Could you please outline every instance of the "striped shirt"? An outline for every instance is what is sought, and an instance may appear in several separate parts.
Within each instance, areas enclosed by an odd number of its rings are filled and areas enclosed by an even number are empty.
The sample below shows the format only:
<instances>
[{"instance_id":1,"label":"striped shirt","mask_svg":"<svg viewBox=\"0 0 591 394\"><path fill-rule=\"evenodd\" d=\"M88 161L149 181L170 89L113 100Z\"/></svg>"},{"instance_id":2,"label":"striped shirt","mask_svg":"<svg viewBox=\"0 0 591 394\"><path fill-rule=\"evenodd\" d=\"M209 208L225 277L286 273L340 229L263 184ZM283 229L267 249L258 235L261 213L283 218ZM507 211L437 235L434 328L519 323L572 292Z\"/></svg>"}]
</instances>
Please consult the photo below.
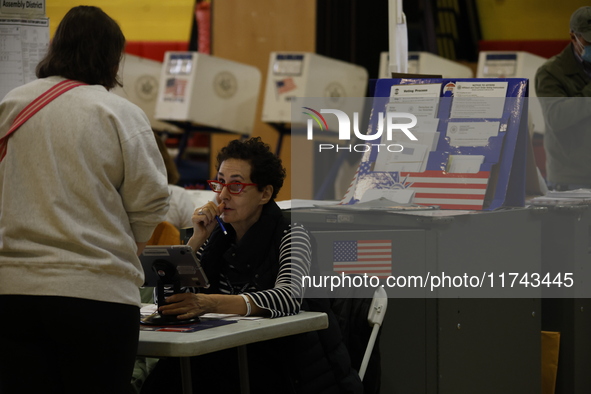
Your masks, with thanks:
<instances>
[{"instance_id":1,"label":"striped shirt","mask_svg":"<svg viewBox=\"0 0 591 394\"><path fill-rule=\"evenodd\" d=\"M298 314L304 291L302 285L303 277L309 275L311 258L311 249L310 236L303 226L296 224L292 224L281 239L279 251L279 268L274 287L266 290L258 291L252 286L237 290L222 273L220 277L219 286L221 294L248 294L255 304L260 308L268 310L272 318ZM207 245L207 241L197 252L197 257L201 259L202 252Z\"/></svg>"}]
</instances>

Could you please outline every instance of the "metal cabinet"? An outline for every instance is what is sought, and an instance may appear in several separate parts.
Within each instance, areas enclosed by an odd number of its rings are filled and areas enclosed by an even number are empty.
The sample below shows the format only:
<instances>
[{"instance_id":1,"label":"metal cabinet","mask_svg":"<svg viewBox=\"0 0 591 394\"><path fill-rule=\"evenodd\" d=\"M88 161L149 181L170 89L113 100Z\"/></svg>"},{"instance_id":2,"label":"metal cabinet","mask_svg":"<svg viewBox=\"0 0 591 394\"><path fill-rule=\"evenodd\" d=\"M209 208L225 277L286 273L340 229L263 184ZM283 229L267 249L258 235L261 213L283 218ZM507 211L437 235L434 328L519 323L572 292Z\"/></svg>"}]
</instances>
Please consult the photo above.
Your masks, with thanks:
<instances>
[{"instance_id":1,"label":"metal cabinet","mask_svg":"<svg viewBox=\"0 0 591 394\"><path fill-rule=\"evenodd\" d=\"M542 221L542 265L546 271L573 271L576 284L575 291L550 293L547 297L542 298L542 329L548 331L558 331L561 335L556 390L556 394L588 393L591 387L591 306L591 286L589 286L591 274L591 208L587 206L555 206L549 208Z\"/></svg>"},{"instance_id":2,"label":"metal cabinet","mask_svg":"<svg viewBox=\"0 0 591 394\"><path fill-rule=\"evenodd\" d=\"M520 293L516 296L498 289L445 292L433 292L423 289L417 292L412 291L389 293L388 307L381 333L380 345L382 368L382 393L439 393L443 394L474 393L541 393L540 349L541 309L540 297ZM541 215L534 209L516 209L437 217L378 212L337 211L318 208L291 211L292 221L304 223L314 236L321 271L328 272L331 268L333 242L340 239L392 239L392 274L402 273L482 272L497 274L515 271L539 272L541 268Z\"/></svg>"}]
</instances>

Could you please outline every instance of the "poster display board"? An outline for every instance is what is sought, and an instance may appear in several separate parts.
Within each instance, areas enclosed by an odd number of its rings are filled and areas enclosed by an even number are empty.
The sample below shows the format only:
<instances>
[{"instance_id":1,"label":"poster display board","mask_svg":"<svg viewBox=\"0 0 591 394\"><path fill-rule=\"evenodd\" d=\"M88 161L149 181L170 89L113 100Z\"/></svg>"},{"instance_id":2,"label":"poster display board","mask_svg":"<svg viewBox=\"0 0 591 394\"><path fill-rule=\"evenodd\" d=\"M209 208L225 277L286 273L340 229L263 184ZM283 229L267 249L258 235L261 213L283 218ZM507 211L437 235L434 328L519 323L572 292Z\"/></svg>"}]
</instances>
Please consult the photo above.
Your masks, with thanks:
<instances>
[{"instance_id":1,"label":"poster display board","mask_svg":"<svg viewBox=\"0 0 591 394\"><path fill-rule=\"evenodd\" d=\"M443 209L478 210L492 210L506 206L521 207L525 202L525 181L527 146L527 115L527 109L528 79L379 79L376 84L368 134L382 133L381 144L373 144L372 149L364 154L354 179L341 204L352 204L382 197L394 201L429 206L437 206ZM386 133L383 124L389 113L413 114L417 123L408 129L416 139L410 139L408 133ZM396 145L401 149L389 149Z\"/></svg>"}]
</instances>

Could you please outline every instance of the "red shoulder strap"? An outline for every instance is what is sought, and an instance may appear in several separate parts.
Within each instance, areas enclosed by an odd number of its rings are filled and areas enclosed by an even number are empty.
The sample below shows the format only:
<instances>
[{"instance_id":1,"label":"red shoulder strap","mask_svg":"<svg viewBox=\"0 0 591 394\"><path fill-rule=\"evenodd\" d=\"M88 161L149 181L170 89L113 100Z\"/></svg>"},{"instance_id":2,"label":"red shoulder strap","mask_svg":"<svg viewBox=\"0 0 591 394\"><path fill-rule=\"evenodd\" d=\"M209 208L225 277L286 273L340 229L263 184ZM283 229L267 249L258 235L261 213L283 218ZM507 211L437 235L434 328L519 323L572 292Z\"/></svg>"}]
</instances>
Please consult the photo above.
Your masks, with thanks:
<instances>
[{"instance_id":1,"label":"red shoulder strap","mask_svg":"<svg viewBox=\"0 0 591 394\"><path fill-rule=\"evenodd\" d=\"M21 111L14 120L9 130L5 136L0 139L0 163L6 155L8 138L23 124L46 105L62 94L78 86L87 85L84 83L71 80L64 80L46 91L34 100Z\"/></svg>"}]
</instances>

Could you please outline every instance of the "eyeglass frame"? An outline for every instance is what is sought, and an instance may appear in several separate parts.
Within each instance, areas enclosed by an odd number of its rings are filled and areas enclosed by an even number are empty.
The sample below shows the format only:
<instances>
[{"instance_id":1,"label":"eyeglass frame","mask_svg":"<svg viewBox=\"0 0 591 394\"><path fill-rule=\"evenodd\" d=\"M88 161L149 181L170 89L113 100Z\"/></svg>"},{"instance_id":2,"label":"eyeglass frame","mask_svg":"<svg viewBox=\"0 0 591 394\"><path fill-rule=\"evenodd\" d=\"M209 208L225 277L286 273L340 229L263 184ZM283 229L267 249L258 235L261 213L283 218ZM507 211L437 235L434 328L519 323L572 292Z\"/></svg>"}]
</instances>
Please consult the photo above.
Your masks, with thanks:
<instances>
[{"instance_id":1,"label":"eyeglass frame","mask_svg":"<svg viewBox=\"0 0 591 394\"><path fill-rule=\"evenodd\" d=\"M217 180L207 180L207 182L213 192L217 193L221 193L222 192L224 187L228 187L228 192L233 195L237 195L243 192L246 186L258 186L258 184L254 183L246 183L238 182L234 181L229 183L224 183ZM242 185L242 188L237 192L232 192L228 186L233 184L235 185L237 184ZM221 185L221 190L217 191L212 187L212 183Z\"/></svg>"}]
</instances>

